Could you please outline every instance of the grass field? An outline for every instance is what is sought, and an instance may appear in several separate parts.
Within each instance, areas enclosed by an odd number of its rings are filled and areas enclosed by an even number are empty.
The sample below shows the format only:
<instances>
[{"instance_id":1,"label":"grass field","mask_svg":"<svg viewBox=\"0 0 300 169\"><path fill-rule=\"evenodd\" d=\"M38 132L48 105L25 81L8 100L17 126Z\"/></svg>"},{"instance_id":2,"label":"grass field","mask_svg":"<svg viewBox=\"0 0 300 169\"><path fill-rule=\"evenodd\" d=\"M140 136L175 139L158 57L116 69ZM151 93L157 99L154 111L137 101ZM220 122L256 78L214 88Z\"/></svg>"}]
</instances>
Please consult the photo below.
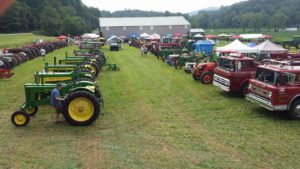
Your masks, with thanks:
<instances>
[{"instance_id":1,"label":"grass field","mask_svg":"<svg viewBox=\"0 0 300 169\"><path fill-rule=\"evenodd\" d=\"M5 48L10 48L19 47L25 44L29 44L32 42L34 42L41 39L46 40L52 40L56 38L50 37L49 37L37 35L30 33L24 33L22 34L0 34L0 49Z\"/></svg>"},{"instance_id":2,"label":"grass field","mask_svg":"<svg viewBox=\"0 0 300 169\"><path fill-rule=\"evenodd\" d=\"M105 101L105 106L99 119L89 127L73 127L64 122L56 125L52 117L54 110L49 106L42 106L37 114L26 128L15 128L10 122L10 116L24 101L23 85L27 82L33 82L33 73L43 68L42 58L37 58L13 69L16 75L10 80L0 80L0 108L1 112L0 121L0 168L106 168L246 168L300 168L300 125L299 121L290 121L285 119L283 113L276 113L268 111L237 96L231 96L210 85L203 85L194 81L190 75L186 74L181 70L176 70L150 55L141 59L139 50L131 47L125 47L121 52L109 52L106 48L104 49L110 63L116 63L121 67L121 71L117 72L103 71L98 79ZM63 57L66 50L70 52L76 47L71 47L58 50L46 56L47 61L52 61L53 56Z\"/></svg>"}]
</instances>

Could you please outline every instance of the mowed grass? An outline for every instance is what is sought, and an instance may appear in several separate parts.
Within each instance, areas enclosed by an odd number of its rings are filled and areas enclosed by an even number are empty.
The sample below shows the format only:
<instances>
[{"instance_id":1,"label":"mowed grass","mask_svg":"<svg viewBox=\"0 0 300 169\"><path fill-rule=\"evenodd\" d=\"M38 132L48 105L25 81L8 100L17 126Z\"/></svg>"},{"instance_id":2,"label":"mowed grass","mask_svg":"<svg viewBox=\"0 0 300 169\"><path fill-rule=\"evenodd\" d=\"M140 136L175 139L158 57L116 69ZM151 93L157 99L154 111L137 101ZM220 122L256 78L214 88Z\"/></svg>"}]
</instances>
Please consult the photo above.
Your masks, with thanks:
<instances>
[{"instance_id":1,"label":"mowed grass","mask_svg":"<svg viewBox=\"0 0 300 169\"><path fill-rule=\"evenodd\" d=\"M19 47L25 44L30 44L33 42L35 42L41 39L45 40L43 41L50 40L55 40L55 38L53 37L49 37L45 36L37 35L30 33L23 33L21 34L0 34L0 49L5 48L12 48Z\"/></svg>"},{"instance_id":2,"label":"mowed grass","mask_svg":"<svg viewBox=\"0 0 300 169\"><path fill-rule=\"evenodd\" d=\"M239 97L230 95L211 85L204 85L194 81L190 75L167 65L151 55L141 59L139 50L125 45L120 52L109 52L105 46L104 51L109 58L108 62L117 64L122 70L117 72L103 70L98 79L105 102L102 114L95 123L86 127L77 127L71 126L66 123L54 124L53 114L54 110L49 106L41 106L38 114L32 118L30 124L25 128L15 128L10 122L10 116L24 101L23 83L33 81L33 72L42 69L43 63L40 57L14 68L15 75L12 79L0 81L0 108L1 112L0 121L0 166L4 168L132 168L299 168L300 142L300 122L286 120L283 113L276 113L268 111ZM53 55L63 57L66 51L71 52L76 47L72 46L55 52L46 56L47 60L52 62Z\"/></svg>"}]
</instances>

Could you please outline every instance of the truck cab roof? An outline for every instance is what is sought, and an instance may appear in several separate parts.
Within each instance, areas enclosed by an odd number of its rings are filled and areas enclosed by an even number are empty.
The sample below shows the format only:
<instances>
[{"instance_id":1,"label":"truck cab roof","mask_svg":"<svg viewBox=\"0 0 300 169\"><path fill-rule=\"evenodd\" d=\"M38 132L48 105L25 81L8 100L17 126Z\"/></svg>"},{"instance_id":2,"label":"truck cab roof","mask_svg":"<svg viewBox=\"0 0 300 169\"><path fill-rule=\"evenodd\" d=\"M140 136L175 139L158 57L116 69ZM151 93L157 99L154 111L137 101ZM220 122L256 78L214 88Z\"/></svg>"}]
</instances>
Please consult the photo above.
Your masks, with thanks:
<instances>
[{"instance_id":1,"label":"truck cab roof","mask_svg":"<svg viewBox=\"0 0 300 169\"><path fill-rule=\"evenodd\" d=\"M242 54L238 53L230 53L230 55L228 56L222 56L221 58L227 59L230 60L243 61L247 60L252 61L254 61L254 59L246 56Z\"/></svg>"}]
</instances>

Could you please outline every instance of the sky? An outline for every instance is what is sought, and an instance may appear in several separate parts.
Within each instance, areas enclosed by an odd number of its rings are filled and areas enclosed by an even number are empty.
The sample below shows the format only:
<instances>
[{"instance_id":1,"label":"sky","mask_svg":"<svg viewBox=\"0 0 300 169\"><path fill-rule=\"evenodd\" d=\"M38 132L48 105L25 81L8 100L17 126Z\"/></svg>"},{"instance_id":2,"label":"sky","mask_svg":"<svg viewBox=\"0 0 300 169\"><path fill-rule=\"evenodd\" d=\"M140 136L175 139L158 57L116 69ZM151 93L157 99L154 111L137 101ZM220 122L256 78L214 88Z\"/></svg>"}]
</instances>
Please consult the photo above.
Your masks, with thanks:
<instances>
[{"instance_id":1,"label":"sky","mask_svg":"<svg viewBox=\"0 0 300 169\"><path fill-rule=\"evenodd\" d=\"M156 11L165 11L167 10L171 12L177 12L186 13L203 9L210 7L219 7L223 5L226 6L231 5L235 3L243 1L244 0L82 0L82 2L88 6L99 8L101 10L105 10L110 11L112 12L117 10L132 9L137 9L151 11L149 10Z\"/></svg>"}]
</instances>

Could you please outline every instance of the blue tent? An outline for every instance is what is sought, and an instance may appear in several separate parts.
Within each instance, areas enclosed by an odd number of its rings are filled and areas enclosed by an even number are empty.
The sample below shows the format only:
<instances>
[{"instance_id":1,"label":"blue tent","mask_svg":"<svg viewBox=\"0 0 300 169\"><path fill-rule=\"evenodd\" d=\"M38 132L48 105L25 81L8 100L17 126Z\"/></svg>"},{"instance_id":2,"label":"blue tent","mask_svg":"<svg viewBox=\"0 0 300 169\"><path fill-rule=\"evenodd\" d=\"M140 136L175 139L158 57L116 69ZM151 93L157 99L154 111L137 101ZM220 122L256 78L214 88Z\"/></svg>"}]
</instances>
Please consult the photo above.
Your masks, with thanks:
<instances>
[{"instance_id":1,"label":"blue tent","mask_svg":"<svg viewBox=\"0 0 300 169\"><path fill-rule=\"evenodd\" d=\"M174 35L169 33L164 36L171 37Z\"/></svg>"},{"instance_id":2,"label":"blue tent","mask_svg":"<svg viewBox=\"0 0 300 169\"><path fill-rule=\"evenodd\" d=\"M256 43L247 43L246 45L249 47L253 47L256 46Z\"/></svg>"},{"instance_id":3,"label":"blue tent","mask_svg":"<svg viewBox=\"0 0 300 169\"><path fill-rule=\"evenodd\" d=\"M214 44L210 41L204 40L201 40L197 41L197 42L193 44L193 48L195 51L196 52L203 52L207 55L211 55L212 53Z\"/></svg>"},{"instance_id":4,"label":"blue tent","mask_svg":"<svg viewBox=\"0 0 300 169\"><path fill-rule=\"evenodd\" d=\"M139 34L135 33L132 33L128 35L128 37L133 38L139 37Z\"/></svg>"}]
</instances>

